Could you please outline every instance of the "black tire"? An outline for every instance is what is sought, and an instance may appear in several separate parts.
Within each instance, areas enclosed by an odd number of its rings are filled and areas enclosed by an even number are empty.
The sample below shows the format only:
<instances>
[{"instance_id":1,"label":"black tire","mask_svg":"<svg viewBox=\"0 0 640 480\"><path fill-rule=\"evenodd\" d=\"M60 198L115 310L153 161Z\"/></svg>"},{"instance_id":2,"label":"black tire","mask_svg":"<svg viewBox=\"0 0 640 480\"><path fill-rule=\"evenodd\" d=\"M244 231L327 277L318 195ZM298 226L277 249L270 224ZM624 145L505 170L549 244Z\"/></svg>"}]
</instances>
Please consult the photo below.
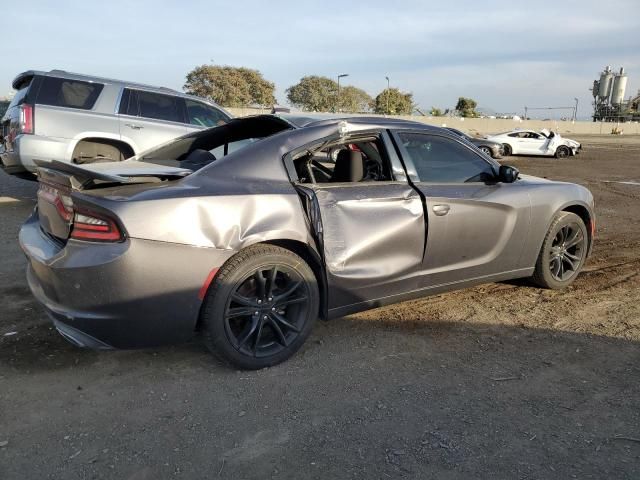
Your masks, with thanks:
<instances>
[{"instance_id":1,"label":"black tire","mask_svg":"<svg viewBox=\"0 0 640 480\"><path fill-rule=\"evenodd\" d=\"M487 155L487 156L492 157L492 152L490 148L486 146L479 146L480 150Z\"/></svg>"},{"instance_id":2,"label":"black tire","mask_svg":"<svg viewBox=\"0 0 640 480\"><path fill-rule=\"evenodd\" d=\"M560 146L556 149L555 156L556 158L561 159L566 158L571 155L570 149L568 147L564 146Z\"/></svg>"},{"instance_id":3,"label":"black tire","mask_svg":"<svg viewBox=\"0 0 640 480\"><path fill-rule=\"evenodd\" d=\"M503 144L503 155L506 156L511 156L512 154L512 150L510 145L508 144Z\"/></svg>"},{"instance_id":4,"label":"black tire","mask_svg":"<svg viewBox=\"0 0 640 480\"><path fill-rule=\"evenodd\" d=\"M319 296L317 280L312 270L301 257L290 251L276 246L262 244L250 247L236 254L225 263L216 276L206 297L202 312L203 334L206 346L224 362L245 369L259 369L275 365L288 359L300 348L310 334L319 312ZM275 271L275 282L271 279Z\"/></svg>"},{"instance_id":5,"label":"black tire","mask_svg":"<svg viewBox=\"0 0 640 480\"><path fill-rule=\"evenodd\" d=\"M581 271L587 256L589 238L587 229L583 221L578 215L568 212L559 212L554 218L546 235L537 260L532 281L537 285L543 288L554 289L563 289L572 283Z\"/></svg>"}]
</instances>

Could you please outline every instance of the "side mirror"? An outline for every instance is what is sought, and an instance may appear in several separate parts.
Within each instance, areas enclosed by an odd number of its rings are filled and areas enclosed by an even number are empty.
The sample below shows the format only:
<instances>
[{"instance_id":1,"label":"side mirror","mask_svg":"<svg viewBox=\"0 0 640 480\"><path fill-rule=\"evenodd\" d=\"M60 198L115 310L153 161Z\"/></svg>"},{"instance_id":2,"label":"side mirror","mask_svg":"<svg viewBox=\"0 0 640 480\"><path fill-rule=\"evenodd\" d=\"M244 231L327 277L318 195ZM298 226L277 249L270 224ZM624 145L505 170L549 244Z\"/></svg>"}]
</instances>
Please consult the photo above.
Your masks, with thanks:
<instances>
[{"instance_id":1,"label":"side mirror","mask_svg":"<svg viewBox=\"0 0 640 480\"><path fill-rule=\"evenodd\" d=\"M518 169L514 167L506 165L501 165L499 171L499 181L505 183L511 183L515 182L518 178L520 173Z\"/></svg>"}]
</instances>

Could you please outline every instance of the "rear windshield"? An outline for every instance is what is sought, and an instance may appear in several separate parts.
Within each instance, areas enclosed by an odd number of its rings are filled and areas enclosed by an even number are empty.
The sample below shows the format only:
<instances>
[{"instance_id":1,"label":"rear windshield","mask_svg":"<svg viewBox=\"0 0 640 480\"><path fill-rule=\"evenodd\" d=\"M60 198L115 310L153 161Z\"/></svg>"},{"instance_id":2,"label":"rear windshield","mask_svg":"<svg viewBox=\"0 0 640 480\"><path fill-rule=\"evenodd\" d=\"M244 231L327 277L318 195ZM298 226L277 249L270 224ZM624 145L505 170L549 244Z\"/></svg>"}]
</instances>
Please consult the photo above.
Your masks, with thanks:
<instances>
[{"instance_id":1,"label":"rear windshield","mask_svg":"<svg viewBox=\"0 0 640 480\"><path fill-rule=\"evenodd\" d=\"M80 109L87 110L92 109L98 97L104 86L103 84L74 80L51 77L44 77L38 93L37 102L39 104Z\"/></svg>"},{"instance_id":2,"label":"rear windshield","mask_svg":"<svg viewBox=\"0 0 640 480\"><path fill-rule=\"evenodd\" d=\"M216 160L231 154L259 140L292 128L289 123L275 116L263 115L232 120L225 125L200 131L172 140L161 146L142 153L136 158L140 161L197 170Z\"/></svg>"}]
</instances>

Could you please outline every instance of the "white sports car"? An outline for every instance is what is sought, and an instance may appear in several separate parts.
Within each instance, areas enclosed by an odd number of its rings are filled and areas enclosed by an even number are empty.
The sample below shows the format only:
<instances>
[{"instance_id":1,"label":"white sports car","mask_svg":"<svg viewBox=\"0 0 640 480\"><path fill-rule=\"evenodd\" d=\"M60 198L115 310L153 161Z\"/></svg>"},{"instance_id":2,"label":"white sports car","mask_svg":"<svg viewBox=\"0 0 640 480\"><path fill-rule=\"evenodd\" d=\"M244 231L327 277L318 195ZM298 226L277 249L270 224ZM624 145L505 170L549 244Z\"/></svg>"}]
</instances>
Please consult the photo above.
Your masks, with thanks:
<instances>
[{"instance_id":1,"label":"white sports car","mask_svg":"<svg viewBox=\"0 0 640 480\"><path fill-rule=\"evenodd\" d=\"M544 129L539 132L531 130L517 130L486 137L489 140L501 143L503 146L505 156L514 155L530 155L553 156L557 158L563 158L578 154L581 149L581 144L576 141L561 137L560 134Z\"/></svg>"}]
</instances>

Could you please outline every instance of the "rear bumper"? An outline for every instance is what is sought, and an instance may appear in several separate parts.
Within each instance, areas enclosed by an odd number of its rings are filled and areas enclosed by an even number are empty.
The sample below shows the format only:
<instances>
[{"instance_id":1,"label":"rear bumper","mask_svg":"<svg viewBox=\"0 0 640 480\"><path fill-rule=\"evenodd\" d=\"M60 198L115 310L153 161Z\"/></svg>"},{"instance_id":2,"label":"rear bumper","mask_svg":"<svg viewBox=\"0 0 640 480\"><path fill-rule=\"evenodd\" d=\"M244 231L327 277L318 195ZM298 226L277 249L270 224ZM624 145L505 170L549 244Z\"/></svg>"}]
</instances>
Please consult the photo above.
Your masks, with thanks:
<instances>
[{"instance_id":1,"label":"rear bumper","mask_svg":"<svg viewBox=\"0 0 640 480\"><path fill-rule=\"evenodd\" d=\"M29 172L35 173L37 167L33 161L37 159L44 160L56 160L68 162L70 157L69 150L71 141L69 139L57 138L23 134L18 136L14 141L12 145L12 150L3 152L0 156L3 169L9 174Z\"/></svg>"},{"instance_id":2,"label":"rear bumper","mask_svg":"<svg viewBox=\"0 0 640 480\"><path fill-rule=\"evenodd\" d=\"M37 213L33 214L21 228L19 236L20 244L28 259L27 277L30 288L36 298L44 307L60 333L77 345L96 349L119 348L137 348L185 341L193 337L202 301L198 295L211 270L222 265L234 252L137 239L129 239L120 243L95 243L70 240L63 248L45 235L40 228Z\"/></svg>"},{"instance_id":3,"label":"rear bumper","mask_svg":"<svg viewBox=\"0 0 640 480\"><path fill-rule=\"evenodd\" d=\"M20 162L19 157L15 150L10 152L3 150L0 154L0 165L5 172L9 174L24 173L29 172Z\"/></svg>"}]
</instances>

